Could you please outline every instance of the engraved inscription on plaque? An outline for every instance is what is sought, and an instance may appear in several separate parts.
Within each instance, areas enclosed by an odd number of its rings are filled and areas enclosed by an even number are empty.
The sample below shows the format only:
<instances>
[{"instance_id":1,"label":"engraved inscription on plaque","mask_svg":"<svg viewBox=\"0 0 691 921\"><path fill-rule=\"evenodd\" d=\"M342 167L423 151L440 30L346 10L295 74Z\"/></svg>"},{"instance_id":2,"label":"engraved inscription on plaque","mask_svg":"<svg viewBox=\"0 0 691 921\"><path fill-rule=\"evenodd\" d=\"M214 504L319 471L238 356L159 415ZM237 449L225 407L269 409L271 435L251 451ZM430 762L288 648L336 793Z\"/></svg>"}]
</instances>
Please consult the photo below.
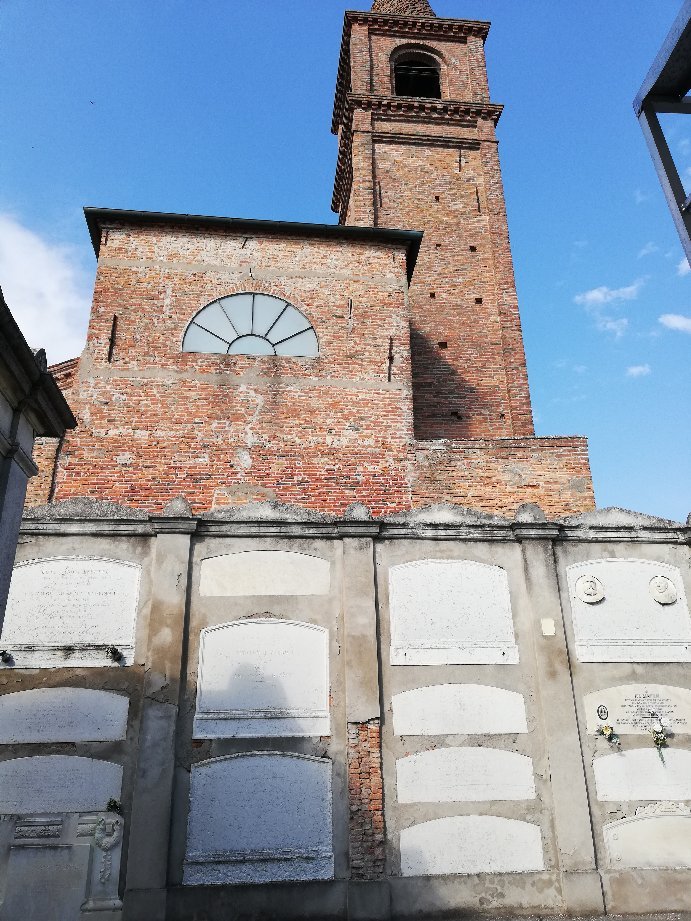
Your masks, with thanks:
<instances>
[{"instance_id":1,"label":"engraved inscription on plaque","mask_svg":"<svg viewBox=\"0 0 691 921\"><path fill-rule=\"evenodd\" d=\"M7 882L4 901L0 907L0 921L16 921L34 919L45 921L64 921L80 918L80 905L85 902L90 852L88 847L11 847L7 869Z\"/></svg>"},{"instance_id":2,"label":"engraved inscription on plaque","mask_svg":"<svg viewBox=\"0 0 691 921\"><path fill-rule=\"evenodd\" d=\"M603 721L609 721L615 728L618 734L631 734L648 735L656 719L652 714L659 718L667 729L676 734L691 733L691 690L671 686L652 684L631 684L604 689L584 696L584 702L588 733L595 733Z\"/></svg>"},{"instance_id":3,"label":"engraved inscription on plaque","mask_svg":"<svg viewBox=\"0 0 691 921\"><path fill-rule=\"evenodd\" d=\"M401 758L396 761L398 801L402 803L421 802L474 802L498 800L521 800L534 799L536 795L531 758L514 752L478 747L441 748Z\"/></svg>"},{"instance_id":4,"label":"engraved inscription on plaque","mask_svg":"<svg viewBox=\"0 0 691 921\"><path fill-rule=\"evenodd\" d=\"M394 665L477 664L514 664L518 662L518 649L515 642L507 574L502 568L466 560L420 560L392 567L389 574L389 591L391 626L391 643L390 662Z\"/></svg>"},{"instance_id":5,"label":"engraved inscription on plaque","mask_svg":"<svg viewBox=\"0 0 691 921\"><path fill-rule=\"evenodd\" d=\"M198 700L194 723L194 733L197 738L265 737L276 736L323 736L329 734L329 703L328 630L315 625L271 618L253 618L202 630L198 679Z\"/></svg>"},{"instance_id":6,"label":"engraved inscription on plaque","mask_svg":"<svg viewBox=\"0 0 691 921\"><path fill-rule=\"evenodd\" d=\"M567 568L577 656L581 662L691 662L691 620L680 572L676 567L660 562L645 560L601 559L575 564ZM602 598L595 603L598 593L588 598L583 594L583 586L589 583L593 587L596 582L602 586Z\"/></svg>"},{"instance_id":7,"label":"engraved inscription on plaque","mask_svg":"<svg viewBox=\"0 0 691 921\"><path fill-rule=\"evenodd\" d=\"M39 812L55 813L105 809L110 798L120 800L122 780L122 766L111 762L84 757L60 755L49 755L13 759L0 762L0 814L27 814Z\"/></svg>"},{"instance_id":8,"label":"engraved inscription on plaque","mask_svg":"<svg viewBox=\"0 0 691 921\"><path fill-rule=\"evenodd\" d=\"M524 872L544 870L544 861L540 826L521 821L494 816L469 815L443 818L412 826L402 830L400 835L401 875L408 876Z\"/></svg>"},{"instance_id":9,"label":"engraved inscription on plaque","mask_svg":"<svg viewBox=\"0 0 691 921\"><path fill-rule=\"evenodd\" d=\"M91 912L117 912L123 907L118 892L123 826L123 819L111 812L26 815L16 817L5 873L5 897L0 908L0 921L47 921L71 921Z\"/></svg>"},{"instance_id":10,"label":"engraved inscription on plaque","mask_svg":"<svg viewBox=\"0 0 691 921\"><path fill-rule=\"evenodd\" d=\"M3 743L78 742L121 740L125 738L129 700L126 696L104 691L65 687L40 689L12 693L0 696L0 738Z\"/></svg>"},{"instance_id":11,"label":"engraved inscription on plaque","mask_svg":"<svg viewBox=\"0 0 691 921\"><path fill-rule=\"evenodd\" d=\"M187 846L183 885L220 885L327 879L333 878L331 761L302 755L255 752L208 761L192 766Z\"/></svg>"},{"instance_id":12,"label":"engraved inscription on plaque","mask_svg":"<svg viewBox=\"0 0 691 921\"><path fill-rule=\"evenodd\" d=\"M133 662L135 624L139 592L140 566L134 563L105 559L75 557L42 559L19 563L13 570L1 643L11 653L16 667L70 667L127 665ZM114 660L107 647L118 649L121 658Z\"/></svg>"},{"instance_id":13,"label":"engraved inscription on plaque","mask_svg":"<svg viewBox=\"0 0 691 921\"><path fill-rule=\"evenodd\" d=\"M245 551L208 558L201 562L200 591L201 596L279 596L324 595L330 591L330 564L328 560L299 552L262 550L264 551Z\"/></svg>"},{"instance_id":14,"label":"engraved inscription on plaque","mask_svg":"<svg viewBox=\"0 0 691 921\"><path fill-rule=\"evenodd\" d=\"M527 733L527 725L524 699L520 693L489 686L470 684L448 684L418 688L395 695L392 700L394 732L398 735L427 735Z\"/></svg>"}]
</instances>

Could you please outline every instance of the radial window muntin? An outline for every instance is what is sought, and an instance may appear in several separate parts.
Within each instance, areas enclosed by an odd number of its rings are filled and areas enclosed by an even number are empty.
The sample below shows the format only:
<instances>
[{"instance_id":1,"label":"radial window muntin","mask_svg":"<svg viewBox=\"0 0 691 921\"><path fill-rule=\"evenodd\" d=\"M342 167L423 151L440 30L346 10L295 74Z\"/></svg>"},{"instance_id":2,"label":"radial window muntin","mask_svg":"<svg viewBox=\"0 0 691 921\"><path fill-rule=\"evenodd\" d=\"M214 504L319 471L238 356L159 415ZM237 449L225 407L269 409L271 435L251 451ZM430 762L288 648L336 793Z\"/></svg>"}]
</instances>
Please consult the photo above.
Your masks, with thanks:
<instances>
[{"instance_id":1,"label":"radial window muntin","mask_svg":"<svg viewBox=\"0 0 691 921\"><path fill-rule=\"evenodd\" d=\"M306 317L295 307L285 300L271 295L252 292L243 292L214 300L197 313L187 328L182 343L182 352L237 355L274 355L292 357L314 357L318 355L319 349L316 333Z\"/></svg>"}]
</instances>

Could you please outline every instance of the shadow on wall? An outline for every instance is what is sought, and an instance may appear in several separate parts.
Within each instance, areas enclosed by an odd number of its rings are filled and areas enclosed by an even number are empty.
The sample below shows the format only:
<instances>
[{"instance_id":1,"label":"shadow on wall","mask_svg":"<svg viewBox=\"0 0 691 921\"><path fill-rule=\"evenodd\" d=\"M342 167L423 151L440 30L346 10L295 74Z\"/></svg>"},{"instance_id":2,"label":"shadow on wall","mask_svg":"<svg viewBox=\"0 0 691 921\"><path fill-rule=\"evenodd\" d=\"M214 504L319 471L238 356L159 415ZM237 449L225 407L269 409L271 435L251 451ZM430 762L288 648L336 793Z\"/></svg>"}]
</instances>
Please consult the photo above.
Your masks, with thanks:
<instances>
[{"instance_id":1,"label":"shadow on wall","mask_svg":"<svg viewBox=\"0 0 691 921\"><path fill-rule=\"evenodd\" d=\"M477 437L479 425L484 430L501 422L490 418L490 412L477 391L443 356L450 342L443 340L435 342L411 324L411 354L413 387L414 433L416 438L422 440Z\"/></svg>"}]
</instances>

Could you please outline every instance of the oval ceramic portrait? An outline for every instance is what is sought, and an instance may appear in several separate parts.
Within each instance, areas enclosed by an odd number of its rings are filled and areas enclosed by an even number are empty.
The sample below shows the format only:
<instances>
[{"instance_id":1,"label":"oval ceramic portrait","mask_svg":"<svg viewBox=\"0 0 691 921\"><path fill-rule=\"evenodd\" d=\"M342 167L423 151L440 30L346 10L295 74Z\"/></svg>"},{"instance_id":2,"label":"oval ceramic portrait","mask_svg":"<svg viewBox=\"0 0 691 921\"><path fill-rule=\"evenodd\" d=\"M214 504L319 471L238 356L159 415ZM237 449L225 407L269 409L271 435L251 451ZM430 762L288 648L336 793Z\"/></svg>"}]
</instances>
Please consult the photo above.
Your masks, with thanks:
<instances>
[{"instance_id":1,"label":"oval ceramic portrait","mask_svg":"<svg viewBox=\"0 0 691 921\"><path fill-rule=\"evenodd\" d=\"M590 604L595 604L603 600L605 596L604 588L599 579L594 576L588 575L582 575L576 582L575 587L575 591L578 598L585 603Z\"/></svg>"}]
</instances>

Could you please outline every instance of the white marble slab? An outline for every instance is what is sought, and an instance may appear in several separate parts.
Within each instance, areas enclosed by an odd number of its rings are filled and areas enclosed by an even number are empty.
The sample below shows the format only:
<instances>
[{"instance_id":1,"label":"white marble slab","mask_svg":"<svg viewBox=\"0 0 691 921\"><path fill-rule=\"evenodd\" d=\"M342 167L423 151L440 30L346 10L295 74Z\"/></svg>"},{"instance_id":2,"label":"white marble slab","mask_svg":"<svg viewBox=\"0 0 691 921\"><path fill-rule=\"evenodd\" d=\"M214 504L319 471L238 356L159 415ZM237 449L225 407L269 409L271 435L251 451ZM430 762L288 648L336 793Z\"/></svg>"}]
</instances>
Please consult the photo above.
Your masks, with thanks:
<instances>
[{"instance_id":1,"label":"white marble slab","mask_svg":"<svg viewBox=\"0 0 691 921\"><path fill-rule=\"evenodd\" d=\"M122 767L117 764L92 758L62 755L46 755L0 761L0 814L18 814L99 811L105 810L109 799L120 800L122 781Z\"/></svg>"},{"instance_id":2,"label":"white marble slab","mask_svg":"<svg viewBox=\"0 0 691 921\"><path fill-rule=\"evenodd\" d=\"M691 799L691 751L670 747L664 750L664 764L660 759L651 741L650 747L623 751L596 758L593 764L598 800L603 801L656 800L682 800Z\"/></svg>"},{"instance_id":3,"label":"white marble slab","mask_svg":"<svg viewBox=\"0 0 691 921\"><path fill-rule=\"evenodd\" d=\"M470 815L443 818L413 826L402 831L400 836L401 872L403 876L445 875L489 873L535 872L545 869L540 828L530 823L493 816Z\"/></svg>"},{"instance_id":4,"label":"white marble slab","mask_svg":"<svg viewBox=\"0 0 691 921\"><path fill-rule=\"evenodd\" d=\"M603 689L584 696L587 728L588 733L595 733L601 724L613 725L618 735L627 734L648 735L655 720L650 714L653 713L660 717L664 726L676 734L687 734L691 732L691 690L667 685L641 683L617 686Z\"/></svg>"},{"instance_id":5,"label":"white marble slab","mask_svg":"<svg viewBox=\"0 0 691 921\"><path fill-rule=\"evenodd\" d=\"M398 735L482 734L487 735L528 732L524 699L521 694L491 686L472 684L445 684L420 688L394 695L392 700L394 732Z\"/></svg>"},{"instance_id":6,"label":"white marble slab","mask_svg":"<svg viewBox=\"0 0 691 921\"><path fill-rule=\"evenodd\" d=\"M216 759L192 766L187 846L183 884L188 885L219 885L326 879L333 878L331 761L301 755L258 752Z\"/></svg>"},{"instance_id":7,"label":"white marble slab","mask_svg":"<svg viewBox=\"0 0 691 921\"><path fill-rule=\"evenodd\" d=\"M691 662L691 619L680 573L677 568L658 561L602 559L575 564L566 568L572 609L577 658L583 662Z\"/></svg>"},{"instance_id":8,"label":"white marble slab","mask_svg":"<svg viewBox=\"0 0 691 921\"><path fill-rule=\"evenodd\" d=\"M140 565L118 560L76 557L40 559L18 564L13 570L4 625L0 645L12 654L15 667L84 667L132 664L134 652L134 633L139 593ZM108 646L115 646L122 654L122 659L116 663L107 653Z\"/></svg>"},{"instance_id":9,"label":"white marble slab","mask_svg":"<svg viewBox=\"0 0 691 921\"><path fill-rule=\"evenodd\" d=\"M121 740L126 737L129 701L127 697L111 692L68 687L29 690L0 696L0 739L4 743L92 742Z\"/></svg>"},{"instance_id":10,"label":"white marble slab","mask_svg":"<svg viewBox=\"0 0 691 921\"><path fill-rule=\"evenodd\" d=\"M691 809L683 804L661 803L637 811L635 816L603 825L604 842L609 864L614 869L634 868L653 869L691 869Z\"/></svg>"},{"instance_id":11,"label":"white marble slab","mask_svg":"<svg viewBox=\"0 0 691 921\"><path fill-rule=\"evenodd\" d=\"M81 916L80 907L86 898L90 853L89 847L54 846L50 847L14 847L10 849L7 870L7 881L4 900L0 906L0 921L77 921Z\"/></svg>"},{"instance_id":12,"label":"white marble slab","mask_svg":"<svg viewBox=\"0 0 691 921\"><path fill-rule=\"evenodd\" d=\"M478 747L455 747L437 749L412 755L396 760L398 801L402 803L423 802L468 802L534 799L536 795L531 758L514 752Z\"/></svg>"},{"instance_id":13,"label":"white marble slab","mask_svg":"<svg viewBox=\"0 0 691 921\"><path fill-rule=\"evenodd\" d=\"M224 596L229 597L252 596L280 596L327 595L330 589L330 563L326 559L298 552L265 550L261 551L247 551L207 558L201 562L200 591L201 596Z\"/></svg>"},{"instance_id":14,"label":"white marble slab","mask_svg":"<svg viewBox=\"0 0 691 921\"><path fill-rule=\"evenodd\" d=\"M389 573L389 593L391 624L391 641L390 660L393 665L485 664L516 664L519 659L514 633L507 575L500 567L464 560L421 560L392 567Z\"/></svg>"},{"instance_id":15,"label":"white marble slab","mask_svg":"<svg viewBox=\"0 0 691 921\"><path fill-rule=\"evenodd\" d=\"M202 630L198 676L198 699L193 732L196 738L291 736L323 736L329 734L329 638L327 630L316 625L272 618L252 618Z\"/></svg>"}]
</instances>

